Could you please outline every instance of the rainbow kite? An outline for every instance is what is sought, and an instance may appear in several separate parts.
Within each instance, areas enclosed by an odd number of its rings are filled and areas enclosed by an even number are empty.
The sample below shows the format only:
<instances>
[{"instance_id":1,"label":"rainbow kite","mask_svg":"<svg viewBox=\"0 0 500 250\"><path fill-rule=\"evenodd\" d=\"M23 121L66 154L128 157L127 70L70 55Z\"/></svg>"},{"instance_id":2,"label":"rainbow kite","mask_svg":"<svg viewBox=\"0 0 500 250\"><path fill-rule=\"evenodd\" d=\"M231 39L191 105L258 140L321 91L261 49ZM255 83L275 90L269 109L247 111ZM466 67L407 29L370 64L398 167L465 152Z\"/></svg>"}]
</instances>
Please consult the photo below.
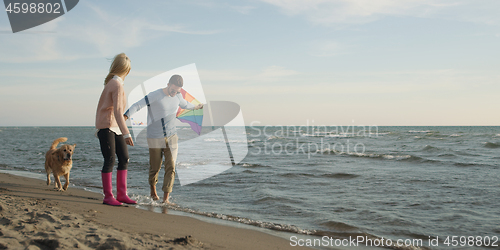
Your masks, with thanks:
<instances>
[{"instance_id":1,"label":"rainbow kite","mask_svg":"<svg viewBox=\"0 0 500 250\"><path fill-rule=\"evenodd\" d=\"M194 131L199 135L200 135L202 126L203 116L203 109L194 110L190 110L179 108L176 115L176 116L180 121L184 123L188 123L191 127L193 131ZM188 102L196 106L201 103L190 94L183 89L181 89L181 93L183 98Z\"/></svg>"}]
</instances>

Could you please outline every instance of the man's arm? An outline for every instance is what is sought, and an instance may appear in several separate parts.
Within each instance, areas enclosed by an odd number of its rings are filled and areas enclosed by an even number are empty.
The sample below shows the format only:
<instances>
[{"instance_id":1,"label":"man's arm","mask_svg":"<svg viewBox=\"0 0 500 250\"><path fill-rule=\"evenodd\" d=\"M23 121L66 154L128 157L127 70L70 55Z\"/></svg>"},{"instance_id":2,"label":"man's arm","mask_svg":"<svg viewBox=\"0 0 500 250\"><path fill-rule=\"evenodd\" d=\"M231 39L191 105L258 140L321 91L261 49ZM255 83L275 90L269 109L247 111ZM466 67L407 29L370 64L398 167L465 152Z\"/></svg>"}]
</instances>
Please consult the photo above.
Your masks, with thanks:
<instances>
[{"instance_id":1,"label":"man's arm","mask_svg":"<svg viewBox=\"0 0 500 250\"><path fill-rule=\"evenodd\" d=\"M159 100L165 96L161 88L160 91L156 90L156 91L151 92L143 98L132 105L130 107L123 115L124 115L125 119L127 119L140 110L144 107L149 105Z\"/></svg>"},{"instance_id":2,"label":"man's arm","mask_svg":"<svg viewBox=\"0 0 500 250\"><path fill-rule=\"evenodd\" d=\"M177 97L178 97L180 101L179 106L183 109L194 110L203 108L203 104L200 104L196 106L193 104L188 102L184 99L183 98L181 94L178 94Z\"/></svg>"},{"instance_id":3,"label":"man's arm","mask_svg":"<svg viewBox=\"0 0 500 250\"><path fill-rule=\"evenodd\" d=\"M140 100L132 105L130 107L123 115L126 120L132 115L139 111L140 110L149 103L148 102L147 99L149 98L146 96Z\"/></svg>"}]
</instances>

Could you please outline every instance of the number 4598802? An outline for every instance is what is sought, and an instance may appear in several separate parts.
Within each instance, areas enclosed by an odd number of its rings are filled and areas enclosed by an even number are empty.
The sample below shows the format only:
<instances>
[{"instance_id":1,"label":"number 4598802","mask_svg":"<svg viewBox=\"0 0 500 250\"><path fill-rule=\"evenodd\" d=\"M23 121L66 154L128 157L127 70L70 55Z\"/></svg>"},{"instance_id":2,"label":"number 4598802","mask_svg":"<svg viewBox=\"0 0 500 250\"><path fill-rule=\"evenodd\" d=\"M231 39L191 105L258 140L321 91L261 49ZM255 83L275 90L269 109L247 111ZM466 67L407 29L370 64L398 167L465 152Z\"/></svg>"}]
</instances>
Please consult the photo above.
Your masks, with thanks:
<instances>
[{"instance_id":1,"label":"number 4598802","mask_svg":"<svg viewBox=\"0 0 500 250\"><path fill-rule=\"evenodd\" d=\"M48 13L48 14L52 13L59 14L60 12L61 4L59 3L37 3L9 3L9 4L6 9L6 12L10 14L13 13L17 14L20 13L33 13L31 14L38 13Z\"/></svg>"},{"instance_id":2,"label":"number 4598802","mask_svg":"<svg viewBox=\"0 0 500 250\"><path fill-rule=\"evenodd\" d=\"M480 236L475 237L473 236L447 236L444 242L443 243L448 246L480 246L498 246L498 237L496 236L491 236L493 237L487 236L484 237Z\"/></svg>"}]
</instances>

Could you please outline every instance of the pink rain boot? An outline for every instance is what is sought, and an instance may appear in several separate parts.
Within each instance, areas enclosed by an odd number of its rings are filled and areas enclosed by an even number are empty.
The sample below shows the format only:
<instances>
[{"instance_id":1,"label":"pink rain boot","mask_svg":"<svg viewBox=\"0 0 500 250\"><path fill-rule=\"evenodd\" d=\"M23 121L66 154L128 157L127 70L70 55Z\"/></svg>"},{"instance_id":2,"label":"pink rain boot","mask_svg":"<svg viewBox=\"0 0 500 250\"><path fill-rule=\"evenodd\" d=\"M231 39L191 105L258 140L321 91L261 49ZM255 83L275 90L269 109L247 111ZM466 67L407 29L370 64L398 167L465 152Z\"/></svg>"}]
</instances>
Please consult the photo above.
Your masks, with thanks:
<instances>
[{"instance_id":1,"label":"pink rain boot","mask_svg":"<svg viewBox=\"0 0 500 250\"><path fill-rule=\"evenodd\" d=\"M112 174L111 172L109 173L101 173L102 177L103 189L104 195L103 204L111 205L114 206L118 206L122 205L122 203L116 200L113 195L112 190Z\"/></svg>"},{"instance_id":2,"label":"pink rain boot","mask_svg":"<svg viewBox=\"0 0 500 250\"><path fill-rule=\"evenodd\" d=\"M117 173L117 200L124 203L131 204L136 204L138 203L134 200L130 199L127 194L127 170L118 170Z\"/></svg>"}]
</instances>

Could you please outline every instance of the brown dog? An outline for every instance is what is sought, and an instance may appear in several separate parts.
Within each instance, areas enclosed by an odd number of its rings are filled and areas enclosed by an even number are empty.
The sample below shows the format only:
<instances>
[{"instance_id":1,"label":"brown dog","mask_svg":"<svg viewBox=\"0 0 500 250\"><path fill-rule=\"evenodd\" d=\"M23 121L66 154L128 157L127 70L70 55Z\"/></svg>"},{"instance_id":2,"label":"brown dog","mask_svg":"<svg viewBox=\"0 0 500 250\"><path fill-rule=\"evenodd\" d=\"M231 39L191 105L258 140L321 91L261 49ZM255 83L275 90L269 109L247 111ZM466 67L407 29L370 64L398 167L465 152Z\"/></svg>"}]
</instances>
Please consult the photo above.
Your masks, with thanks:
<instances>
[{"instance_id":1,"label":"brown dog","mask_svg":"<svg viewBox=\"0 0 500 250\"><path fill-rule=\"evenodd\" d=\"M59 149L55 149L59 143L67 141L67 138L62 137L53 141L49 151L47 151L46 155L45 168L47 175L47 185L50 185L50 173L52 172L55 179L56 188L60 191L64 191L67 190L69 183L69 174L72 167L72 157L76 144L70 145L62 145ZM64 175L66 181L63 188L59 177Z\"/></svg>"}]
</instances>

